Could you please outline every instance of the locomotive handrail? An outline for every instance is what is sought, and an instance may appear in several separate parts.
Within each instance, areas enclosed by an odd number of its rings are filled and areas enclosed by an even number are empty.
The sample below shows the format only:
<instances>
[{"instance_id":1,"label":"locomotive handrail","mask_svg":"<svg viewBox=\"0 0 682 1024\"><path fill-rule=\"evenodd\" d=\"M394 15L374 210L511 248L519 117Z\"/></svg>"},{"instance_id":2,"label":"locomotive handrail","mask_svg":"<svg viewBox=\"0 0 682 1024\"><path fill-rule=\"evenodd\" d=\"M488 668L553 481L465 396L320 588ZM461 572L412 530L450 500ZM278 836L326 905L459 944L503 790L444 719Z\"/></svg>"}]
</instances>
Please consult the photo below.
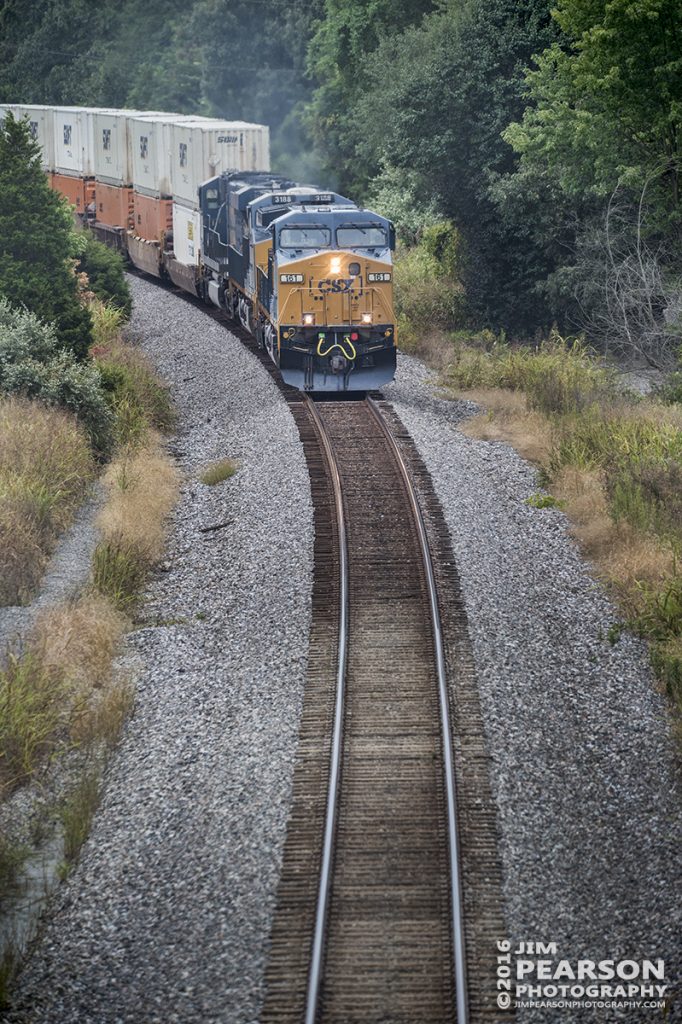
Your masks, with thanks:
<instances>
[{"instance_id":1,"label":"locomotive handrail","mask_svg":"<svg viewBox=\"0 0 682 1024\"><path fill-rule=\"evenodd\" d=\"M456 1024L468 1024L469 1016L461 876L459 851L460 847L457 814L456 783L451 741L452 736L444 646L435 576L424 519L404 458L375 401L367 396L366 402L391 447L403 478L417 529L427 581L437 672L447 814L447 824L450 879L450 889L453 967L455 979Z\"/></svg>"},{"instance_id":2,"label":"locomotive handrail","mask_svg":"<svg viewBox=\"0 0 682 1024\"><path fill-rule=\"evenodd\" d=\"M347 533L340 476L330 441L312 399L306 398L308 409L322 441L332 480L337 521L339 564L339 637L337 663L336 690L324 835L311 959L306 998L305 1024L315 1024L323 969L325 938L328 913L338 806L343 736L348 640L349 604L348 554Z\"/></svg>"}]
</instances>

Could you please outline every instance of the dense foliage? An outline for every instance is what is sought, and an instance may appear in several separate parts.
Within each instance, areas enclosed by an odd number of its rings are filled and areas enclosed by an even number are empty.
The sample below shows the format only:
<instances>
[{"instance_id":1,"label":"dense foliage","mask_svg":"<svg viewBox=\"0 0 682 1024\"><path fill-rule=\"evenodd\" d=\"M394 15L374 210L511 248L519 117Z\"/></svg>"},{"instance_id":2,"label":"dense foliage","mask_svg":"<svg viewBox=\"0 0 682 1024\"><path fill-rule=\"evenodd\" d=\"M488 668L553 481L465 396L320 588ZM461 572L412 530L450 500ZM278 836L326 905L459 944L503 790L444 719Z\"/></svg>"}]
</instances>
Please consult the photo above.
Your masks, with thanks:
<instances>
[{"instance_id":1,"label":"dense foliage","mask_svg":"<svg viewBox=\"0 0 682 1024\"><path fill-rule=\"evenodd\" d=\"M0 4L0 99L162 108L264 121L271 125L275 167L370 201L394 218L404 241L415 245L427 225L450 223L458 247L456 325L502 329L520 338L545 332L553 322L585 330L601 346L664 364L680 339L682 317L680 185L680 136L682 112L682 11L677 0L551 0L290 0L268 3L258 0L131 0L92 8L81 0L37 0L27 20L20 0Z\"/></svg>"},{"instance_id":2,"label":"dense foliage","mask_svg":"<svg viewBox=\"0 0 682 1024\"><path fill-rule=\"evenodd\" d=\"M100 301L119 310L125 319L129 318L132 308L132 300L129 286L125 276L123 260L119 254L96 240L88 233L83 233L79 240L81 248L78 254L78 270L87 275L88 287Z\"/></svg>"},{"instance_id":3,"label":"dense foliage","mask_svg":"<svg viewBox=\"0 0 682 1024\"><path fill-rule=\"evenodd\" d=\"M31 140L26 123L16 122L10 115L0 128L0 296L6 296L14 306L28 308L43 320L54 323L60 344L81 358L86 353L91 340L91 316L78 299L77 282L70 257L73 253L73 220L68 206L49 186L39 160L39 147Z\"/></svg>"},{"instance_id":4,"label":"dense foliage","mask_svg":"<svg viewBox=\"0 0 682 1024\"><path fill-rule=\"evenodd\" d=\"M53 327L40 321L33 313L14 309L4 297L0 296L0 396L16 395L37 400L44 404L59 407L74 413L85 427L93 447L98 454L105 454L110 444L113 418L103 390L100 372L91 361L78 361L72 353L62 347L58 335Z\"/></svg>"}]
</instances>

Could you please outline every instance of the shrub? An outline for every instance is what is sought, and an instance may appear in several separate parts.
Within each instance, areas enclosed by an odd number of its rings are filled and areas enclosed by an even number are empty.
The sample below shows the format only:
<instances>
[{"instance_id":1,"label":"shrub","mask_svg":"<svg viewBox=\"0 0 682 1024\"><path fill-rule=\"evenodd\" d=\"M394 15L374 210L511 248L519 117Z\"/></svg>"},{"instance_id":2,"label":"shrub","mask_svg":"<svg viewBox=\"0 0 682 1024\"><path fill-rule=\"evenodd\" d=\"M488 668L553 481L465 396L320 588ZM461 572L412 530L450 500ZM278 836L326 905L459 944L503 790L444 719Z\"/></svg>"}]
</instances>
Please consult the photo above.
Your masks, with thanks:
<instances>
[{"instance_id":1,"label":"shrub","mask_svg":"<svg viewBox=\"0 0 682 1024\"><path fill-rule=\"evenodd\" d=\"M92 363L78 362L71 353L62 348L53 328L40 322L35 315L26 311L12 310L6 300L0 298L0 395L20 395L38 400L46 404L60 406L75 413L87 430L94 450L103 457L110 448L113 418L105 397L99 371Z\"/></svg>"},{"instance_id":2,"label":"shrub","mask_svg":"<svg viewBox=\"0 0 682 1024\"><path fill-rule=\"evenodd\" d=\"M666 380L656 391L656 396L665 402L671 404L675 403L682 404L682 371L678 370L668 376Z\"/></svg>"},{"instance_id":3,"label":"shrub","mask_svg":"<svg viewBox=\"0 0 682 1024\"><path fill-rule=\"evenodd\" d=\"M489 337L482 338L483 344L472 348L470 344L456 344L454 361L449 374L450 381L456 386L464 389L483 388L503 388L522 391L526 394L529 408L550 416L582 412L605 399L616 397L621 390L613 372L597 366L586 347L579 341L566 341L557 334L553 335L537 349L521 346L512 347L501 340L490 343Z\"/></svg>"},{"instance_id":4,"label":"shrub","mask_svg":"<svg viewBox=\"0 0 682 1024\"><path fill-rule=\"evenodd\" d=\"M396 310L401 348L414 348L421 336L437 329L444 331L453 327L461 317L463 293L457 282L445 275L436 257L420 246L409 250L401 249L398 253L394 269Z\"/></svg>"},{"instance_id":5,"label":"shrub","mask_svg":"<svg viewBox=\"0 0 682 1024\"><path fill-rule=\"evenodd\" d=\"M163 385L143 353L133 346L121 343L120 339L95 348L93 352L107 398L116 420L115 430L116 440L119 446L138 442L150 428L165 432L171 429L174 421L173 409L167 388Z\"/></svg>"},{"instance_id":6,"label":"shrub","mask_svg":"<svg viewBox=\"0 0 682 1024\"><path fill-rule=\"evenodd\" d=\"M101 302L120 311L124 319L129 319L132 308L132 300L129 286L124 273L124 264L121 255L99 242L88 233L85 233L85 240L79 259L79 270L87 274L90 288Z\"/></svg>"}]
</instances>

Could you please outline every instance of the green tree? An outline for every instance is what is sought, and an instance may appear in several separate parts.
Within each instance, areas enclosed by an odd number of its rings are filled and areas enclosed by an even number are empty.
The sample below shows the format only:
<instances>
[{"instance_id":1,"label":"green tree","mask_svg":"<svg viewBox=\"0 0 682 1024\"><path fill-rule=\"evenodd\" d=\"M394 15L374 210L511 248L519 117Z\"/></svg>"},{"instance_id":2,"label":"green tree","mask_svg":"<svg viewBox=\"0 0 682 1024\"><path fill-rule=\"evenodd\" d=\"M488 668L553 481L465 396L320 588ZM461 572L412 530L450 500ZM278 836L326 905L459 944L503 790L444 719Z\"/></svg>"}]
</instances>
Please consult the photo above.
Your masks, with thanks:
<instances>
[{"instance_id":1,"label":"green tree","mask_svg":"<svg viewBox=\"0 0 682 1024\"><path fill-rule=\"evenodd\" d=\"M512 119L521 115L524 108L524 70L533 54L547 46L557 33L550 19L547 0L469 0L465 3L426 18L423 25L383 41L373 58L370 82L359 108L359 158L373 164L379 157L412 175L417 173L424 204L436 196L443 218L451 220L462 236L463 248L461 279L465 287L470 320L480 325L522 332L546 321L548 315L533 286L542 272L545 255L534 246L530 225L509 227L500 216L490 191L497 176L510 172L515 166L515 155L500 135Z\"/></svg>"},{"instance_id":2,"label":"green tree","mask_svg":"<svg viewBox=\"0 0 682 1024\"><path fill-rule=\"evenodd\" d=\"M326 0L323 17L309 44L308 63L310 73L316 83L316 89L305 114L314 143L322 156L327 179L354 198L364 196L370 179L380 171L382 154L378 151L359 153L359 107L364 97L380 99L384 89L390 90L396 75L404 72L386 60L386 52L380 45L388 39L400 38L404 30L420 23L425 15L434 9L434 0Z\"/></svg>"},{"instance_id":3,"label":"green tree","mask_svg":"<svg viewBox=\"0 0 682 1024\"><path fill-rule=\"evenodd\" d=\"M536 69L526 74L530 101L522 119L511 125L504 135L521 156L521 166L552 174L565 194L581 199L584 195L609 196L619 182L641 187L654 169L660 168L666 199L673 213L679 213L682 146L682 8L677 0L562 0L552 14L564 33L565 44L555 43L539 56Z\"/></svg>"},{"instance_id":4,"label":"green tree","mask_svg":"<svg viewBox=\"0 0 682 1024\"><path fill-rule=\"evenodd\" d=\"M78 302L77 284L70 255L72 250L73 220L68 204L51 189L41 167L39 146L30 138L28 125L8 115L0 127L0 292L16 307L24 306L45 321L54 323L61 344L81 358L86 355L91 339L91 313Z\"/></svg>"}]
</instances>

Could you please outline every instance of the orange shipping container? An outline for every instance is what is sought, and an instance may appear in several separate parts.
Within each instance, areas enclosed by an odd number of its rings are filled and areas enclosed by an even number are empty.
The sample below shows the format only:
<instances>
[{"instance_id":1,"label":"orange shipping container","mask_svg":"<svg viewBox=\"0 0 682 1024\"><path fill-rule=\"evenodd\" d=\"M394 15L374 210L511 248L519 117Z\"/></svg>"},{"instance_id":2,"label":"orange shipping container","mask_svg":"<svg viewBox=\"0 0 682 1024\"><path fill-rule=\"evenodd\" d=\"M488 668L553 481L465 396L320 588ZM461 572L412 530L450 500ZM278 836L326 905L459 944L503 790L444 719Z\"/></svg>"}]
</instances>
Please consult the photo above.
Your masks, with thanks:
<instances>
[{"instance_id":1,"label":"orange shipping container","mask_svg":"<svg viewBox=\"0 0 682 1024\"><path fill-rule=\"evenodd\" d=\"M132 228L133 212L133 188L105 184L98 181L96 185L96 218L97 222L113 227Z\"/></svg>"},{"instance_id":2,"label":"orange shipping container","mask_svg":"<svg viewBox=\"0 0 682 1024\"><path fill-rule=\"evenodd\" d=\"M165 234L172 231L172 200L153 197L134 192L134 217L133 232L142 238L152 241L162 241Z\"/></svg>"},{"instance_id":3,"label":"orange shipping container","mask_svg":"<svg viewBox=\"0 0 682 1024\"><path fill-rule=\"evenodd\" d=\"M94 179L87 179L61 174L55 172L52 176L51 187L65 196L70 203L75 207L77 213L84 214L88 205L95 201L95 184Z\"/></svg>"}]
</instances>

